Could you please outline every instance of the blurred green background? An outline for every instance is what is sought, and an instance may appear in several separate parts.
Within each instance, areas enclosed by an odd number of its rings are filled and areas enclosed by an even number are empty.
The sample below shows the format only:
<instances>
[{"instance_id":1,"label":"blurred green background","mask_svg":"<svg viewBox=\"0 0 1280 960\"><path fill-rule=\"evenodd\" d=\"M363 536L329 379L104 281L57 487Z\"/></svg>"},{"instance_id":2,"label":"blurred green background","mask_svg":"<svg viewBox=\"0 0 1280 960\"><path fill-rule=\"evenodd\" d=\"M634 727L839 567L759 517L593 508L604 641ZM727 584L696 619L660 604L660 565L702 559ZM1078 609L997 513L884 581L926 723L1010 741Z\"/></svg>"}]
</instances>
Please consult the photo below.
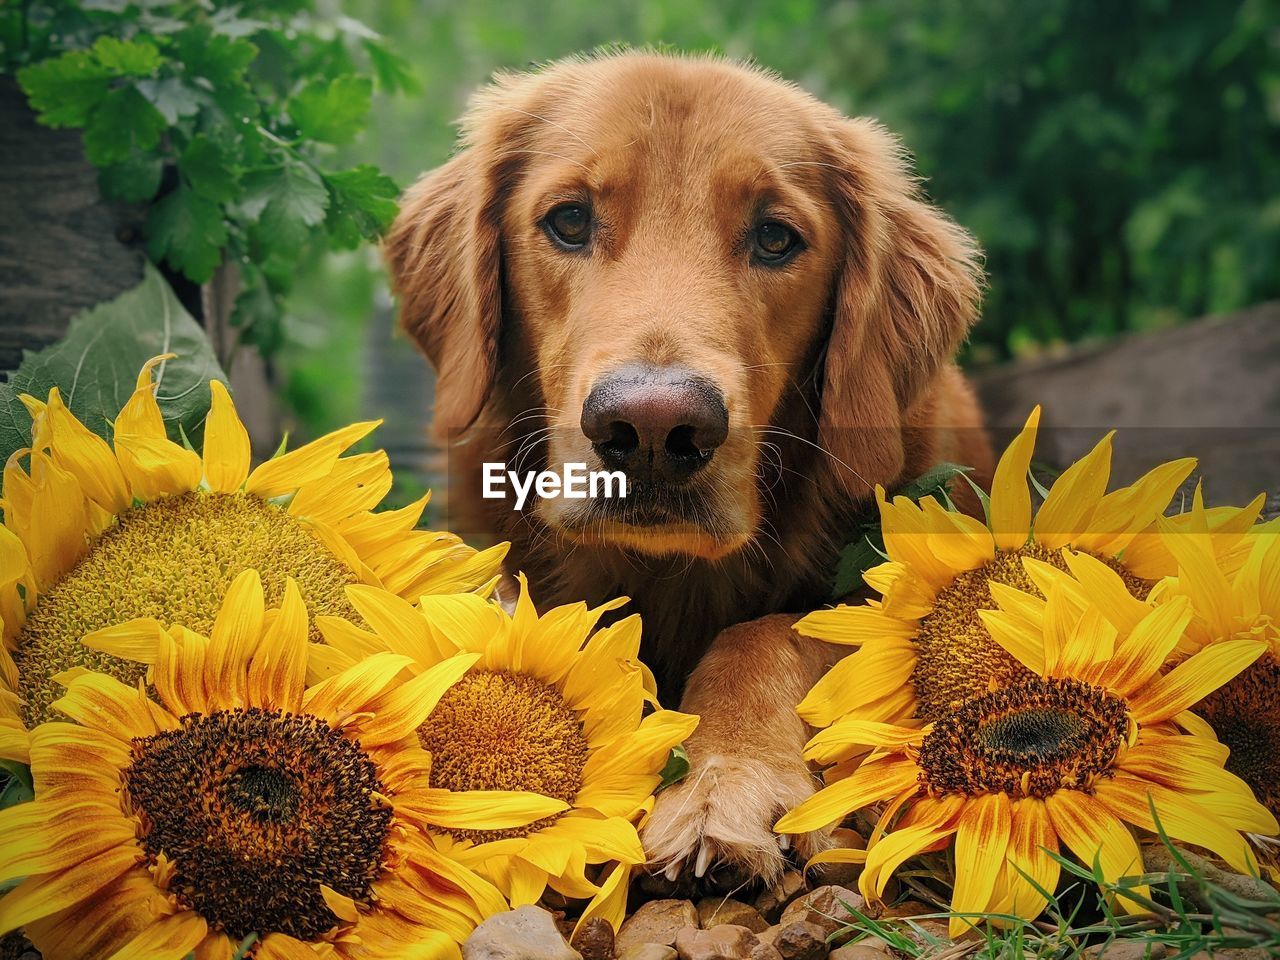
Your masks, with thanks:
<instances>
[{"instance_id":1,"label":"blurred green background","mask_svg":"<svg viewBox=\"0 0 1280 960\"><path fill-rule=\"evenodd\" d=\"M351 162L376 162L403 186L448 157L467 94L498 68L519 68L607 44L651 45L753 58L849 113L880 117L914 154L930 195L980 238L991 282L982 319L964 359L985 365L1133 330L1148 330L1280 296L1280 4L1271 0L1237 2L1021 0L645 0L625 7L585 0L519 6L495 0L388 0L336 5L381 32L412 66L416 89L377 101L368 131L347 153ZM402 340L393 340L390 302L376 252L318 256L295 287L287 322L287 344L279 360L289 419L305 435L372 412L402 419L383 432L392 443L419 433L430 389L425 365Z\"/></svg>"}]
</instances>

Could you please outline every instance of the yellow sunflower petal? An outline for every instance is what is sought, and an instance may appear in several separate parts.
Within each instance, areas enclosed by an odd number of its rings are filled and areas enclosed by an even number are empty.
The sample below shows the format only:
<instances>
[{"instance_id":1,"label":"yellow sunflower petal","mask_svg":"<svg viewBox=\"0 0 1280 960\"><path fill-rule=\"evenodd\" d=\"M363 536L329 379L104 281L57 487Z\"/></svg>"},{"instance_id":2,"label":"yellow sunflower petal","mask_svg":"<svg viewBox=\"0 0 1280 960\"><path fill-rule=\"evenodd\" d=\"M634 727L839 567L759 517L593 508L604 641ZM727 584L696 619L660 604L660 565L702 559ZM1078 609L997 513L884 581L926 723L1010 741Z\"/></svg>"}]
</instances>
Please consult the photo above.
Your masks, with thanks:
<instances>
[{"instance_id":1,"label":"yellow sunflower petal","mask_svg":"<svg viewBox=\"0 0 1280 960\"><path fill-rule=\"evenodd\" d=\"M609 875L601 885L600 891L587 906L574 929L575 936L584 924L595 918L605 919L615 931L619 929L625 916L627 895L632 868L623 864L619 864L611 870Z\"/></svg>"},{"instance_id":2,"label":"yellow sunflower petal","mask_svg":"<svg viewBox=\"0 0 1280 960\"><path fill-rule=\"evenodd\" d=\"M0 899L0 935L61 910L80 904L136 864L137 849L126 845L113 847L59 872L30 877Z\"/></svg>"},{"instance_id":3,"label":"yellow sunflower petal","mask_svg":"<svg viewBox=\"0 0 1280 960\"><path fill-rule=\"evenodd\" d=\"M280 608L276 611L258 649L253 652L247 675L246 701L251 706L295 712L300 709L305 682L308 657L308 628L306 607L300 590L294 578L288 578Z\"/></svg>"},{"instance_id":4,"label":"yellow sunflower petal","mask_svg":"<svg viewBox=\"0 0 1280 960\"><path fill-rule=\"evenodd\" d=\"M871 845L867 852L864 870L859 879L859 891L869 900L876 901L880 899L894 871L906 860L931 848L955 834L958 816L964 805L964 797L948 797L938 801L925 798L915 804L912 811L913 817L910 823L900 826Z\"/></svg>"},{"instance_id":5,"label":"yellow sunflower petal","mask_svg":"<svg viewBox=\"0 0 1280 960\"><path fill-rule=\"evenodd\" d=\"M54 708L84 726L102 731L124 740L149 736L157 732L155 717L146 702L145 694L135 687L131 687L105 674L86 672L67 683L65 694L53 704Z\"/></svg>"},{"instance_id":6,"label":"yellow sunflower petal","mask_svg":"<svg viewBox=\"0 0 1280 960\"><path fill-rule=\"evenodd\" d=\"M1109 689L1126 696L1136 693L1156 676L1174 650L1185 631L1191 617L1190 607L1183 597L1175 599L1148 611L1142 620L1124 637L1116 641L1115 656L1107 663L1100 679Z\"/></svg>"},{"instance_id":7,"label":"yellow sunflower petal","mask_svg":"<svg viewBox=\"0 0 1280 960\"><path fill-rule=\"evenodd\" d=\"M163 378L163 365L177 354L168 353L151 358L145 362L137 377L134 391L114 421L116 433L123 431L128 434L162 440L166 435L162 414L155 399L156 385L152 379L152 371L159 366Z\"/></svg>"},{"instance_id":8,"label":"yellow sunflower petal","mask_svg":"<svg viewBox=\"0 0 1280 960\"><path fill-rule=\"evenodd\" d=\"M895 760L883 762L868 762L850 777L822 789L785 815L773 826L777 833L802 833L823 829L840 820L850 813L870 804L896 795L918 780L919 768L910 760Z\"/></svg>"},{"instance_id":9,"label":"yellow sunflower petal","mask_svg":"<svg viewBox=\"0 0 1280 960\"><path fill-rule=\"evenodd\" d=\"M372 699L383 691L412 661L407 657L390 653L378 653L358 663L343 673L310 687L304 694L303 711L331 719L364 710Z\"/></svg>"},{"instance_id":10,"label":"yellow sunflower petal","mask_svg":"<svg viewBox=\"0 0 1280 960\"><path fill-rule=\"evenodd\" d=\"M247 478L251 459L251 447L248 433L224 384L216 379L210 382L211 407L206 421L203 448L203 468L205 481L213 492L233 493L239 490Z\"/></svg>"},{"instance_id":11,"label":"yellow sunflower petal","mask_svg":"<svg viewBox=\"0 0 1280 960\"><path fill-rule=\"evenodd\" d=\"M1072 790L1060 790L1046 798L1045 805L1055 833L1085 866L1091 869L1098 864L1103 881L1116 884L1121 878L1138 876L1143 873L1143 862L1138 846L1131 833L1111 810L1110 806L1092 796ZM1121 897L1121 905L1127 910L1141 912L1131 900ZM1133 888L1141 895L1150 895L1145 885Z\"/></svg>"},{"instance_id":12,"label":"yellow sunflower petal","mask_svg":"<svg viewBox=\"0 0 1280 960\"><path fill-rule=\"evenodd\" d=\"M1033 797L1025 797L1014 802L1012 810L1012 828L1009 851L1009 865L1014 868L1010 880L1011 913L1021 917L1037 917L1048 903L1044 890L1051 896L1056 888L1060 872L1060 864L1050 855L1058 852L1058 841L1043 800Z\"/></svg>"},{"instance_id":13,"label":"yellow sunflower petal","mask_svg":"<svg viewBox=\"0 0 1280 960\"><path fill-rule=\"evenodd\" d=\"M198 488L202 473L202 465L199 455L165 438L155 438L125 433L117 429L114 442L119 463L128 481L133 497L146 501L151 501L165 496L189 492Z\"/></svg>"},{"instance_id":14,"label":"yellow sunflower petal","mask_svg":"<svg viewBox=\"0 0 1280 960\"><path fill-rule=\"evenodd\" d=\"M161 640L166 635L164 625L152 618L137 618L100 629L85 635L81 642L89 648L139 663L150 665L156 661Z\"/></svg>"},{"instance_id":15,"label":"yellow sunflower petal","mask_svg":"<svg viewBox=\"0 0 1280 960\"><path fill-rule=\"evenodd\" d=\"M1088 554L1067 550L1062 554L1071 573L1081 585L1091 604L1097 606L1119 632L1128 634L1150 611L1149 606L1136 598L1130 593L1121 577L1110 567Z\"/></svg>"},{"instance_id":16,"label":"yellow sunflower petal","mask_svg":"<svg viewBox=\"0 0 1280 960\"><path fill-rule=\"evenodd\" d=\"M1266 644L1247 639L1227 641L1209 646L1189 658L1136 693L1130 701L1132 713L1139 722L1148 724L1166 720L1190 708L1206 696L1233 678L1256 660L1267 648Z\"/></svg>"},{"instance_id":17,"label":"yellow sunflower petal","mask_svg":"<svg viewBox=\"0 0 1280 960\"><path fill-rule=\"evenodd\" d=\"M796 708L798 715L812 726L821 727L829 726L841 716L892 694L906 685L917 662L916 647L910 641L890 640L881 642L869 642L837 663L813 686Z\"/></svg>"},{"instance_id":18,"label":"yellow sunflower petal","mask_svg":"<svg viewBox=\"0 0 1280 960\"><path fill-rule=\"evenodd\" d=\"M64 405L58 387L53 387L50 392L48 405L43 415L47 418L51 433L50 451L55 462L63 469L75 476L84 494L109 513L116 514L127 508L131 502L129 489L116 457L107 442L84 426Z\"/></svg>"},{"instance_id":19,"label":"yellow sunflower petal","mask_svg":"<svg viewBox=\"0 0 1280 960\"><path fill-rule=\"evenodd\" d=\"M200 915L187 909L157 921L112 955L110 960L180 960L195 949L205 938L208 932L207 922Z\"/></svg>"},{"instance_id":20,"label":"yellow sunflower petal","mask_svg":"<svg viewBox=\"0 0 1280 960\"><path fill-rule=\"evenodd\" d=\"M360 723L360 739L365 746L375 746L399 740L413 733L434 709L444 693L466 673L479 659L479 654L460 654L436 665L371 701L367 707L374 715Z\"/></svg>"},{"instance_id":21,"label":"yellow sunflower petal","mask_svg":"<svg viewBox=\"0 0 1280 960\"><path fill-rule=\"evenodd\" d=\"M831 754L849 746L891 748L900 750L910 743L919 743L923 736L923 731L917 728L854 718L840 720L814 736L805 747L804 756L808 761L826 764L837 758Z\"/></svg>"},{"instance_id":22,"label":"yellow sunflower petal","mask_svg":"<svg viewBox=\"0 0 1280 960\"><path fill-rule=\"evenodd\" d=\"M1072 541L1076 547L1102 556L1116 556L1126 549L1137 534L1147 527L1164 512L1176 491L1191 473L1196 464L1195 458L1186 458L1162 464L1154 468L1133 484L1103 496L1089 520L1088 529Z\"/></svg>"},{"instance_id":23,"label":"yellow sunflower petal","mask_svg":"<svg viewBox=\"0 0 1280 960\"><path fill-rule=\"evenodd\" d=\"M1009 850L1012 819L1010 802L1007 794L995 793L978 797L967 804L958 822L955 844L955 881L951 905L950 934L953 938L961 935L977 922L974 915L989 912L997 881Z\"/></svg>"},{"instance_id":24,"label":"yellow sunflower petal","mask_svg":"<svg viewBox=\"0 0 1280 960\"><path fill-rule=\"evenodd\" d=\"M1037 543L1049 550L1056 550L1072 542L1089 528L1089 521L1106 491L1110 475L1112 444L1115 431L1111 431L1102 438L1092 451L1066 469L1055 481L1036 515L1034 523L1034 537Z\"/></svg>"},{"instance_id":25,"label":"yellow sunflower petal","mask_svg":"<svg viewBox=\"0 0 1280 960\"><path fill-rule=\"evenodd\" d=\"M304 485L322 478L332 470L342 452L377 428L381 421L367 421L353 424L333 432L294 450L266 461L257 467L248 477L245 486L247 493L266 499L294 492Z\"/></svg>"},{"instance_id":26,"label":"yellow sunflower petal","mask_svg":"<svg viewBox=\"0 0 1280 960\"><path fill-rule=\"evenodd\" d=\"M1011 443L1000 458L993 479L990 501L990 521L993 538L1000 549L1009 550L1022 547L1030 536L1032 519L1030 491L1028 484L1028 473L1035 446L1041 409L1037 406L1031 413L1023 429Z\"/></svg>"},{"instance_id":27,"label":"yellow sunflower petal","mask_svg":"<svg viewBox=\"0 0 1280 960\"><path fill-rule=\"evenodd\" d=\"M84 497L74 476L60 468L44 453L31 452L30 459L32 497L28 524L21 534L34 574L43 587L54 583L83 555L86 547L86 528L87 520ZM5 493L9 492L6 476Z\"/></svg>"},{"instance_id":28,"label":"yellow sunflower petal","mask_svg":"<svg viewBox=\"0 0 1280 960\"><path fill-rule=\"evenodd\" d=\"M0 811L0 834L6 839L0 847L0 883L33 875L60 872L114 847L124 844L133 845L133 829L110 803L70 801L64 804L36 800Z\"/></svg>"},{"instance_id":29,"label":"yellow sunflower petal","mask_svg":"<svg viewBox=\"0 0 1280 960\"><path fill-rule=\"evenodd\" d=\"M891 639L910 640L918 630L918 625L887 615L879 604L863 604L855 606L843 605L830 609L816 611L807 615L797 622L794 628L799 634L834 643L856 646L872 640Z\"/></svg>"}]
</instances>

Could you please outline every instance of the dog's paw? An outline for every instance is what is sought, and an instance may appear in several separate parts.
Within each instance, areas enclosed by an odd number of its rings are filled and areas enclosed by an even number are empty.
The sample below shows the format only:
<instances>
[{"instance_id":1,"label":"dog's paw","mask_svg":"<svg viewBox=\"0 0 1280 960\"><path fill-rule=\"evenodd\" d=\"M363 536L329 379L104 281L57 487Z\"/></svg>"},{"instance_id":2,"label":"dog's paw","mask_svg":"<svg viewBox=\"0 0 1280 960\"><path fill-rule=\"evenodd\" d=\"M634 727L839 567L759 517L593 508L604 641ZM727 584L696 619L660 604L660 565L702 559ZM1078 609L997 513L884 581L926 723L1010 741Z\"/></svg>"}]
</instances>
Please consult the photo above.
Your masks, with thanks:
<instances>
[{"instance_id":1,"label":"dog's paw","mask_svg":"<svg viewBox=\"0 0 1280 960\"><path fill-rule=\"evenodd\" d=\"M662 792L644 829L643 840L651 868L665 873L670 881L689 871L701 879L715 865L727 865L770 883L785 870L787 853L793 850L800 864L833 844L826 831L779 837L771 827L783 814L813 794L817 784L805 765L800 762L782 769L766 762L735 757L711 756L695 764L689 775L680 783Z\"/></svg>"}]
</instances>

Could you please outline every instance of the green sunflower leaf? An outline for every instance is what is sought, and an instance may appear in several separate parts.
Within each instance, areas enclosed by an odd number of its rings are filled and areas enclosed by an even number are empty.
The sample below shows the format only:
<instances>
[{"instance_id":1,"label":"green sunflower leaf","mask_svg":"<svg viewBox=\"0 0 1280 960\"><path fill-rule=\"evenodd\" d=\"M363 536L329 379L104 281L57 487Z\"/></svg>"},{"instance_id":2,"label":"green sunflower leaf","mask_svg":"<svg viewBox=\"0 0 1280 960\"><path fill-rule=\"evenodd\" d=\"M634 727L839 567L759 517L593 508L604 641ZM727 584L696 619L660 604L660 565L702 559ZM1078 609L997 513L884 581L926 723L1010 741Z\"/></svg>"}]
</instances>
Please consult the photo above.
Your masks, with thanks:
<instances>
[{"instance_id":1,"label":"green sunflower leaf","mask_svg":"<svg viewBox=\"0 0 1280 960\"><path fill-rule=\"evenodd\" d=\"M687 776L690 770L690 761L684 745L678 745L672 749L668 760L661 773L661 781L657 789L659 792L675 784Z\"/></svg>"},{"instance_id":2,"label":"green sunflower leaf","mask_svg":"<svg viewBox=\"0 0 1280 960\"><path fill-rule=\"evenodd\" d=\"M58 386L70 410L95 433L110 438L112 421L131 394L139 371L145 360L163 353L178 354L155 370L159 403L170 437L179 443L183 432L199 444L210 401L209 380L225 378L203 329L185 310L163 277L154 267L147 265L143 283L115 299L74 316L63 339L39 351L26 353L21 364L0 387L0 463L18 449L30 445L30 419L18 396L24 392L44 399L52 386Z\"/></svg>"}]
</instances>

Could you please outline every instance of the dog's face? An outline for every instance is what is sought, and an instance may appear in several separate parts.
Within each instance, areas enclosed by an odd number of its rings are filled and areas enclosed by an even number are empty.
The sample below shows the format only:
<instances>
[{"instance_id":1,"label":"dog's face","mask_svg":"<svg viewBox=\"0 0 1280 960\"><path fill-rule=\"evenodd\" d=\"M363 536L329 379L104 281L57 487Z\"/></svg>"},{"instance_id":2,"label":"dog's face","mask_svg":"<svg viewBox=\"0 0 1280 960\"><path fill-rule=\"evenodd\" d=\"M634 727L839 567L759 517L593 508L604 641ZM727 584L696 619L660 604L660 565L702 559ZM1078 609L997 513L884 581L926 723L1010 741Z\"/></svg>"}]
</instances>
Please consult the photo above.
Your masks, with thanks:
<instances>
[{"instance_id":1,"label":"dog's face","mask_svg":"<svg viewBox=\"0 0 1280 960\"><path fill-rule=\"evenodd\" d=\"M962 232L916 198L891 139L872 123L851 121L761 72L713 61L632 55L558 65L542 73L504 80L480 96L466 124L467 150L417 185L387 243L408 326L439 369L437 429L463 430L476 419L502 364L513 374L506 382L534 385L549 464L579 463L628 475L628 497L616 500L543 499L536 508L544 520L571 539L601 540L644 552L720 558L752 539L762 519L761 457L779 408L808 392L816 401L812 437L843 467L851 495L894 478L903 458L897 428L914 392L953 348L972 318L977 292L971 250Z\"/></svg>"}]
</instances>

